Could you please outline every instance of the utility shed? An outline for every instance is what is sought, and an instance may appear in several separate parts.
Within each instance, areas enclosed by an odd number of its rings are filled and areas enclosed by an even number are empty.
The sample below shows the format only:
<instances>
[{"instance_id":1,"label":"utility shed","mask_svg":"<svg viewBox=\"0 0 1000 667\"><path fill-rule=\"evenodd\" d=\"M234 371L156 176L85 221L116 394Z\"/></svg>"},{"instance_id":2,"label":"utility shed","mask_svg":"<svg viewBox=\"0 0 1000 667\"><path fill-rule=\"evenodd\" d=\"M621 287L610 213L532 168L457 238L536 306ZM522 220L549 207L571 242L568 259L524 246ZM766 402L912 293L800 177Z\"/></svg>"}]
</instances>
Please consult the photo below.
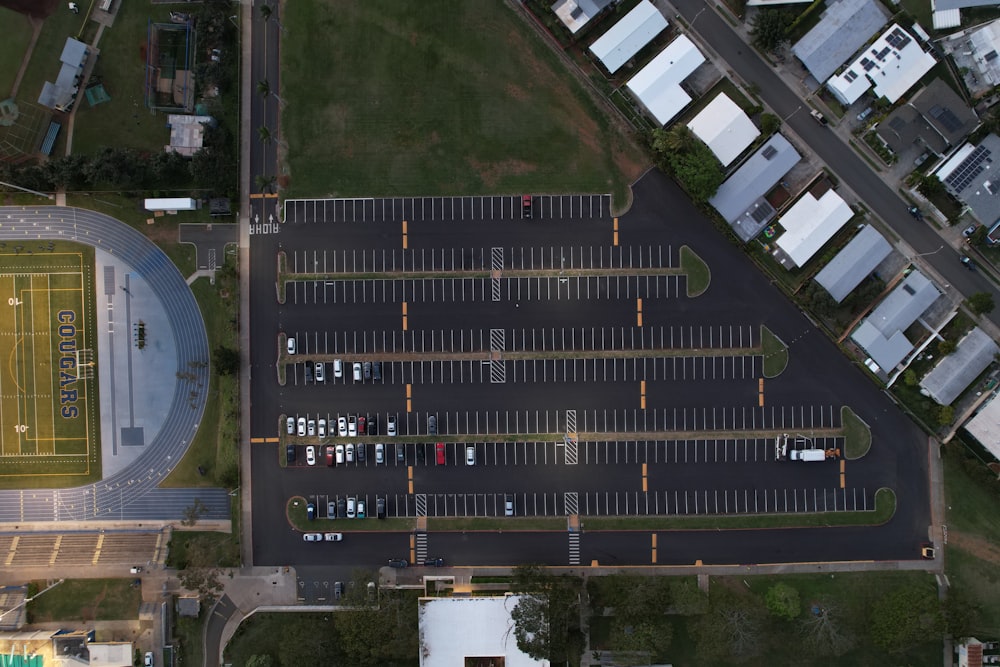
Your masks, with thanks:
<instances>
[{"instance_id":1,"label":"utility shed","mask_svg":"<svg viewBox=\"0 0 1000 667\"><path fill-rule=\"evenodd\" d=\"M995 342L980 328L974 327L957 345L955 351L943 357L937 364L920 382L921 392L942 405L949 405L993 362L996 355L1000 350Z\"/></svg>"},{"instance_id":2,"label":"utility shed","mask_svg":"<svg viewBox=\"0 0 1000 667\"><path fill-rule=\"evenodd\" d=\"M667 124L691 101L691 97L681 87L682 81L692 74L706 59L686 35L681 35L670 44L626 84L630 91L661 125Z\"/></svg>"},{"instance_id":3,"label":"utility shed","mask_svg":"<svg viewBox=\"0 0 1000 667\"><path fill-rule=\"evenodd\" d=\"M169 211L194 210L198 207L196 200L192 198L148 198L144 200L144 208L148 211Z\"/></svg>"},{"instance_id":4,"label":"utility shed","mask_svg":"<svg viewBox=\"0 0 1000 667\"><path fill-rule=\"evenodd\" d=\"M668 22L657 8L648 0L641 0L641 2L591 45L590 50L612 74L633 57L654 38L668 26Z\"/></svg>"},{"instance_id":5,"label":"utility shed","mask_svg":"<svg viewBox=\"0 0 1000 667\"><path fill-rule=\"evenodd\" d=\"M744 111L723 92L718 95L699 113L688 124L688 128L705 143L724 166L731 164L761 133Z\"/></svg>"},{"instance_id":6,"label":"utility shed","mask_svg":"<svg viewBox=\"0 0 1000 667\"><path fill-rule=\"evenodd\" d=\"M764 227L775 217L776 211L764 196L801 160L801 156L784 136L777 132L741 165L719 188L716 193L709 201L743 241L748 242L759 234Z\"/></svg>"},{"instance_id":7,"label":"utility shed","mask_svg":"<svg viewBox=\"0 0 1000 667\"><path fill-rule=\"evenodd\" d=\"M862 229L816 276L816 280L830 295L838 303L848 296L890 253L892 248L883 235L870 225L865 225Z\"/></svg>"}]
</instances>

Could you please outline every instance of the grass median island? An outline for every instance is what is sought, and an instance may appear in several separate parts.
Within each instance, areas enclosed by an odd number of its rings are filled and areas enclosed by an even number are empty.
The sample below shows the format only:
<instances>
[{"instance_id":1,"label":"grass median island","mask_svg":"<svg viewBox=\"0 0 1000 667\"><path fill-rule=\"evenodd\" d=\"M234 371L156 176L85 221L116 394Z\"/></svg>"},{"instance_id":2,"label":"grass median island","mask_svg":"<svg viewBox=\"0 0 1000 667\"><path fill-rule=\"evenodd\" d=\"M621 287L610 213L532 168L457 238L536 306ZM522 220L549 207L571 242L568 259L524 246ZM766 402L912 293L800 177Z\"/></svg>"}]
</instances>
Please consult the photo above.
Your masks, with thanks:
<instances>
[{"instance_id":1,"label":"grass median island","mask_svg":"<svg viewBox=\"0 0 1000 667\"><path fill-rule=\"evenodd\" d=\"M789 354L788 349L784 342L773 333L767 326L761 326L761 343L763 352L763 374L765 378L774 378L781 374L787 366L789 359Z\"/></svg>"},{"instance_id":2,"label":"grass median island","mask_svg":"<svg viewBox=\"0 0 1000 667\"><path fill-rule=\"evenodd\" d=\"M655 516L620 517L582 517L583 530L587 532L630 530L734 530L766 528L826 527L856 525L880 525L889 520L896 511L896 498L894 492L886 488L877 490L875 497L875 509L871 511L843 511L816 513L789 513L785 514L674 516L665 517Z\"/></svg>"},{"instance_id":3,"label":"grass median island","mask_svg":"<svg viewBox=\"0 0 1000 667\"><path fill-rule=\"evenodd\" d=\"M611 192L618 209L627 201L628 184L642 173L649 161L629 133L610 121L614 117L597 103L521 15L507 3L433 0L411 3L372 0L355 3L287 3L281 17L285 30L298 38L283 41L281 81L283 141L288 142L287 197L472 195L504 193Z\"/></svg>"},{"instance_id":4,"label":"grass median island","mask_svg":"<svg viewBox=\"0 0 1000 667\"><path fill-rule=\"evenodd\" d=\"M857 459L867 454L871 447L872 439L870 427L848 406L842 406L841 411L841 418L845 441L845 449L844 456L848 459Z\"/></svg>"},{"instance_id":5,"label":"grass median island","mask_svg":"<svg viewBox=\"0 0 1000 667\"><path fill-rule=\"evenodd\" d=\"M689 247L685 245L680 248L680 268L687 277L687 297L698 297L708 289L711 281L711 272L707 264Z\"/></svg>"}]
</instances>

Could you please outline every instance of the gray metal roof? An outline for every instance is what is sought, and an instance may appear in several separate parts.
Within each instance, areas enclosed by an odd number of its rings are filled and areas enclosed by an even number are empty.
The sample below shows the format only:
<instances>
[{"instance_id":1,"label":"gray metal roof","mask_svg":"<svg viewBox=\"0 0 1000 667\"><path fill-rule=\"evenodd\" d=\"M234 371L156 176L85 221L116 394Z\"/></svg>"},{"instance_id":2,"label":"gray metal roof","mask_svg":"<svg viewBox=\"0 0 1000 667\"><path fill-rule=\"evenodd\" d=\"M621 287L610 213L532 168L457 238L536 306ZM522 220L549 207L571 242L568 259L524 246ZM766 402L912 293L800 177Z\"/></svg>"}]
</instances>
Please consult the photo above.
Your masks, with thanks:
<instances>
[{"instance_id":1,"label":"gray metal roof","mask_svg":"<svg viewBox=\"0 0 1000 667\"><path fill-rule=\"evenodd\" d=\"M839 303L864 280L891 251L891 247L887 240L871 225L867 225L817 274L816 281Z\"/></svg>"},{"instance_id":2,"label":"gray metal roof","mask_svg":"<svg viewBox=\"0 0 1000 667\"><path fill-rule=\"evenodd\" d=\"M876 0L839 0L828 5L818 24L792 47L792 52L804 65L818 82L823 83L879 30L888 22L885 12Z\"/></svg>"},{"instance_id":3,"label":"gray metal roof","mask_svg":"<svg viewBox=\"0 0 1000 667\"><path fill-rule=\"evenodd\" d=\"M949 405L991 364L1000 349L990 337L978 327L974 327L958 344L954 352L944 357L920 382L921 391L942 405Z\"/></svg>"},{"instance_id":4,"label":"gray metal roof","mask_svg":"<svg viewBox=\"0 0 1000 667\"><path fill-rule=\"evenodd\" d=\"M992 227L1000 218L1000 174L993 167L994 161L1000 169L1000 137L991 133L980 141L976 151L968 155L956 166L952 165L952 158L935 172L944 183L947 190L958 199L968 205L977 219L988 227ZM964 154L971 144L966 144L954 155L956 160Z\"/></svg>"},{"instance_id":5,"label":"gray metal roof","mask_svg":"<svg viewBox=\"0 0 1000 667\"><path fill-rule=\"evenodd\" d=\"M901 331L897 331L887 339L874 325L865 320L855 331L851 336L852 340L865 350L868 355L885 371L891 371L900 363L913 348L913 346Z\"/></svg>"},{"instance_id":6,"label":"gray metal roof","mask_svg":"<svg viewBox=\"0 0 1000 667\"><path fill-rule=\"evenodd\" d=\"M916 109L947 143L952 146L957 145L979 125L979 117L946 82L937 77L931 83L915 95L909 105Z\"/></svg>"},{"instance_id":7,"label":"gray metal roof","mask_svg":"<svg viewBox=\"0 0 1000 667\"><path fill-rule=\"evenodd\" d=\"M927 147L936 154L940 155L947 149L948 143L932 125L921 115L919 111L910 105L906 104L894 110L888 117L878 124L876 131L878 135L889 147L893 152L899 155L912 146Z\"/></svg>"},{"instance_id":8,"label":"gray metal roof","mask_svg":"<svg viewBox=\"0 0 1000 667\"><path fill-rule=\"evenodd\" d=\"M905 331L941 294L935 285L919 271L914 270L884 299L866 319L885 336L890 337L895 331Z\"/></svg>"},{"instance_id":9,"label":"gray metal roof","mask_svg":"<svg viewBox=\"0 0 1000 667\"><path fill-rule=\"evenodd\" d=\"M801 156L782 134L776 133L745 161L719 188L716 193L709 201L745 242L753 238L774 216L773 208L763 221L753 215L762 205L758 200L764 195L801 160Z\"/></svg>"},{"instance_id":10,"label":"gray metal roof","mask_svg":"<svg viewBox=\"0 0 1000 667\"><path fill-rule=\"evenodd\" d=\"M997 0L937 0L934 4L934 8L936 12L957 9L977 7L992 7L997 5Z\"/></svg>"}]
</instances>

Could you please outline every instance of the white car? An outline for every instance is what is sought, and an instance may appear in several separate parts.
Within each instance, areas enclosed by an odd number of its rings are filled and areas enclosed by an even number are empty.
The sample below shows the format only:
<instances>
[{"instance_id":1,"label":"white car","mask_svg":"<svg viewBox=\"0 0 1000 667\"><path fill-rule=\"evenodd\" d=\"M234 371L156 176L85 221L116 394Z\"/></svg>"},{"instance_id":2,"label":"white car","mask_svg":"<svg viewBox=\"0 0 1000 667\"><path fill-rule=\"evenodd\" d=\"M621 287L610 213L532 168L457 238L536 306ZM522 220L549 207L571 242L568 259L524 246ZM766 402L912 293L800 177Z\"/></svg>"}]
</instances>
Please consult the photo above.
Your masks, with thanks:
<instances>
[{"instance_id":1,"label":"white car","mask_svg":"<svg viewBox=\"0 0 1000 667\"><path fill-rule=\"evenodd\" d=\"M339 464L343 464L345 459L345 448L343 444L336 445L335 455L336 463Z\"/></svg>"},{"instance_id":2,"label":"white car","mask_svg":"<svg viewBox=\"0 0 1000 667\"><path fill-rule=\"evenodd\" d=\"M323 439L326 435L326 420L321 418L318 422L318 436Z\"/></svg>"},{"instance_id":3,"label":"white car","mask_svg":"<svg viewBox=\"0 0 1000 667\"><path fill-rule=\"evenodd\" d=\"M362 364L359 362L353 362L353 379L357 382L362 380Z\"/></svg>"},{"instance_id":4,"label":"white car","mask_svg":"<svg viewBox=\"0 0 1000 667\"><path fill-rule=\"evenodd\" d=\"M346 446L346 462L350 463L354 462L355 448L354 444L348 443Z\"/></svg>"},{"instance_id":5,"label":"white car","mask_svg":"<svg viewBox=\"0 0 1000 667\"><path fill-rule=\"evenodd\" d=\"M476 464L476 450L474 445L468 445L466 448L466 465L472 466Z\"/></svg>"},{"instance_id":6,"label":"white car","mask_svg":"<svg viewBox=\"0 0 1000 667\"><path fill-rule=\"evenodd\" d=\"M289 336L287 339L287 352L290 356L296 354L296 338Z\"/></svg>"},{"instance_id":7,"label":"white car","mask_svg":"<svg viewBox=\"0 0 1000 667\"><path fill-rule=\"evenodd\" d=\"M316 424L314 419L309 419L307 423L307 431L309 436L314 436L315 432Z\"/></svg>"},{"instance_id":8,"label":"white car","mask_svg":"<svg viewBox=\"0 0 1000 667\"><path fill-rule=\"evenodd\" d=\"M307 464L311 466L315 465L316 461L315 450L314 446L311 445L306 447L306 456Z\"/></svg>"},{"instance_id":9,"label":"white car","mask_svg":"<svg viewBox=\"0 0 1000 667\"><path fill-rule=\"evenodd\" d=\"M306 419L303 417L299 417L297 423L297 436L302 437L306 435Z\"/></svg>"},{"instance_id":10,"label":"white car","mask_svg":"<svg viewBox=\"0 0 1000 667\"><path fill-rule=\"evenodd\" d=\"M380 443L375 444L375 464L381 464L385 463L385 456L384 452L385 448L384 444Z\"/></svg>"},{"instance_id":11,"label":"white car","mask_svg":"<svg viewBox=\"0 0 1000 667\"><path fill-rule=\"evenodd\" d=\"M347 421L345 417L342 416L338 418L338 435L341 437L346 437L348 433Z\"/></svg>"},{"instance_id":12,"label":"white car","mask_svg":"<svg viewBox=\"0 0 1000 667\"><path fill-rule=\"evenodd\" d=\"M343 541L343 533L337 533L329 532L324 534L324 540L330 542L338 542Z\"/></svg>"},{"instance_id":13,"label":"white car","mask_svg":"<svg viewBox=\"0 0 1000 667\"><path fill-rule=\"evenodd\" d=\"M293 435L295 432L295 417L287 417L286 423L287 433L289 435Z\"/></svg>"},{"instance_id":14,"label":"white car","mask_svg":"<svg viewBox=\"0 0 1000 667\"><path fill-rule=\"evenodd\" d=\"M397 423L395 415L389 415L387 419L387 436L394 437L397 435Z\"/></svg>"},{"instance_id":15,"label":"white car","mask_svg":"<svg viewBox=\"0 0 1000 667\"><path fill-rule=\"evenodd\" d=\"M346 516L350 519L354 519L356 515L356 509L357 499L353 497L349 497L347 500L347 505Z\"/></svg>"},{"instance_id":16,"label":"white car","mask_svg":"<svg viewBox=\"0 0 1000 667\"><path fill-rule=\"evenodd\" d=\"M322 533L303 533L303 540L307 542L318 542L323 541L323 537L324 537Z\"/></svg>"},{"instance_id":17,"label":"white car","mask_svg":"<svg viewBox=\"0 0 1000 667\"><path fill-rule=\"evenodd\" d=\"M325 382L325 362L315 362L315 380L317 383L321 383Z\"/></svg>"},{"instance_id":18,"label":"white car","mask_svg":"<svg viewBox=\"0 0 1000 667\"><path fill-rule=\"evenodd\" d=\"M350 415L348 421L348 436L353 437L357 436L357 419L355 415Z\"/></svg>"},{"instance_id":19,"label":"white car","mask_svg":"<svg viewBox=\"0 0 1000 667\"><path fill-rule=\"evenodd\" d=\"M341 359L334 359L333 364L333 372L335 378L341 378L343 375L343 365Z\"/></svg>"},{"instance_id":20,"label":"white car","mask_svg":"<svg viewBox=\"0 0 1000 667\"><path fill-rule=\"evenodd\" d=\"M144 659L144 667L154 667L154 654L151 652L146 652Z\"/></svg>"}]
</instances>

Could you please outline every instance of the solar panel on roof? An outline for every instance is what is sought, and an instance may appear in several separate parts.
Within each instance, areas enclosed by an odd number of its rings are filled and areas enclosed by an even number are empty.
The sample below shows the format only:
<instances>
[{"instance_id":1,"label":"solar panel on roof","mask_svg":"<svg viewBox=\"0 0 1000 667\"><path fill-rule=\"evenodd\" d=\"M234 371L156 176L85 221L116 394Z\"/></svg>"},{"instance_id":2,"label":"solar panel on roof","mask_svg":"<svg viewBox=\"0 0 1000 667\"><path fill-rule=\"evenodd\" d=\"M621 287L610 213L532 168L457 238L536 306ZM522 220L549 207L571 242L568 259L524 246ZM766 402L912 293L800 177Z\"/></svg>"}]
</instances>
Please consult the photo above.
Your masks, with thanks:
<instances>
[{"instance_id":1,"label":"solar panel on roof","mask_svg":"<svg viewBox=\"0 0 1000 667\"><path fill-rule=\"evenodd\" d=\"M862 58L861 63L862 67L864 68L866 72L871 70L875 66L875 62L867 58Z\"/></svg>"},{"instance_id":2,"label":"solar panel on roof","mask_svg":"<svg viewBox=\"0 0 1000 667\"><path fill-rule=\"evenodd\" d=\"M969 186L972 182L983 170L982 163L990 157L990 151L983 146L979 146L945 179L945 183L952 187L956 192L960 192Z\"/></svg>"},{"instance_id":3,"label":"solar panel on roof","mask_svg":"<svg viewBox=\"0 0 1000 667\"><path fill-rule=\"evenodd\" d=\"M769 145L764 148L762 152L762 157L769 160L777 154L777 150L773 146Z\"/></svg>"},{"instance_id":4,"label":"solar panel on roof","mask_svg":"<svg viewBox=\"0 0 1000 667\"><path fill-rule=\"evenodd\" d=\"M944 126L948 132L958 132L962 127L962 123L950 109L935 104L929 111L929 114Z\"/></svg>"},{"instance_id":5,"label":"solar panel on roof","mask_svg":"<svg viewBox=\"0 0 1000 667\"><path fill-rule=\"evenodd\" d=\"M902 50L911 40L908 34L901 29L897 27L891 33L886 36L886 41L889 45L898 50Z\"/></svg>"},{"instance_id":6,"label":"solar panel on roof","mask_svg":"<svg viewBox=\"0 0 1000 667\"><path fill-rule=\"evenodd\" d=\"M992 50L985 55L984 58L986 62L990 62L998 57L997 51L996 50Z\"/></svg>"},{"instance_id":7,"label":"solar panel on roof","mask_svg":"<svg viewBox=\"0 0 1000 667\"><path fill-rule=\"evenodd\" d=\"M888 55L891 50L893 50L889 47L887 46L881 50L876 56L880 61L885 59L886 55Z\"/></svg>"},{"instance_id":8,"label":"solar panel on roof","mask_svg":"<svg viewBox=\"0 0 1000 667\"><path fill-rule=\"evenodd\" d=\"M751 217L759 224L763 223L770 219L776 212L774 208L765 200L756 208L750 213Z\"/></svg>"},{"instance_id":9,"label":"solar panel on roof","mask_svg":"<svg viewBox=\"0 0 1000 667\"><path fill-rule=\"evenodd\" d=\"M852 70L848 70L845 74L844 76L848 83L852 82L857 78L857 74Z\"/></svg>"}]
</instances>

